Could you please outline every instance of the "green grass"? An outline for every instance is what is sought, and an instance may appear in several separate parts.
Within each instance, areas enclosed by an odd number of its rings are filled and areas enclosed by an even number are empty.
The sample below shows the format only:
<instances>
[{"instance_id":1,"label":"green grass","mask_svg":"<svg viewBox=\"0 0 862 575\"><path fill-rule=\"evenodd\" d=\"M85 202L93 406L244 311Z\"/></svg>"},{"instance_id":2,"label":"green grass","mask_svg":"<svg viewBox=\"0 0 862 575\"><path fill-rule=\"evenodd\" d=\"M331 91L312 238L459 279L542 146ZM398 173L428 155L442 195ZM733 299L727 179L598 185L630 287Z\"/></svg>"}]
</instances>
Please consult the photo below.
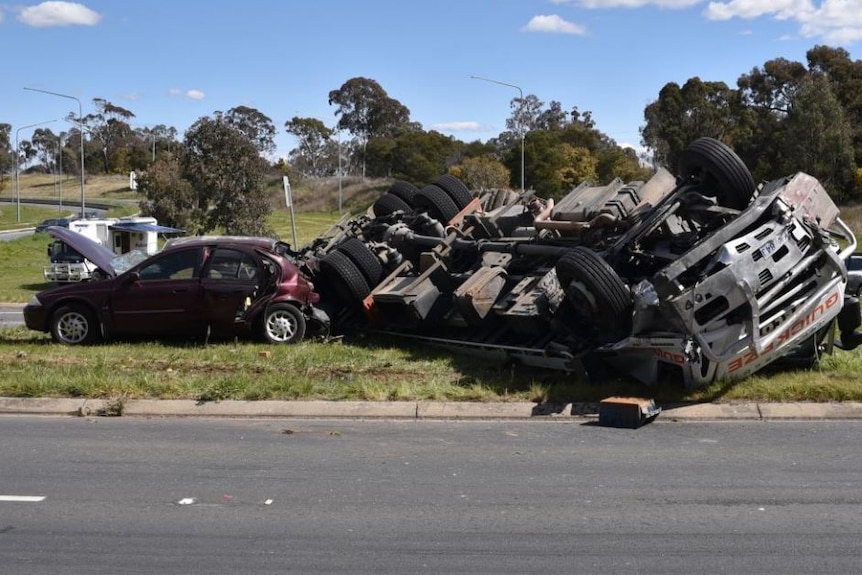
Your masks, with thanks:
<instances>
[{"instance_id":1,"label":"green grass","mask_svg":"<svg viewBox=\"0 0 862 575\"><path fill-rule=\"evenodd\" d=\"M70 347L53 344L47 335L20 328L1 328L0 333L0 367L4 375L0 384L0 397L156 398L213 401L229 399L245 400L304 399L394 401L466 401L595 402L612 395L646 395L664 403L691 401L862 401L862 386L857 375L862 369L862 351L840 352L826 358L815 371L784 371L772 376L759 375L737 383L717 383L703 390L689 391L670 383L647 387L621 380L599 385L581 382L574 374L518 367L437 348L370 336L329 341L305 341L296 345L275 346L241 340L203 344L168 342L111 343L86 347Z\"/></svg>"}]
</instances>

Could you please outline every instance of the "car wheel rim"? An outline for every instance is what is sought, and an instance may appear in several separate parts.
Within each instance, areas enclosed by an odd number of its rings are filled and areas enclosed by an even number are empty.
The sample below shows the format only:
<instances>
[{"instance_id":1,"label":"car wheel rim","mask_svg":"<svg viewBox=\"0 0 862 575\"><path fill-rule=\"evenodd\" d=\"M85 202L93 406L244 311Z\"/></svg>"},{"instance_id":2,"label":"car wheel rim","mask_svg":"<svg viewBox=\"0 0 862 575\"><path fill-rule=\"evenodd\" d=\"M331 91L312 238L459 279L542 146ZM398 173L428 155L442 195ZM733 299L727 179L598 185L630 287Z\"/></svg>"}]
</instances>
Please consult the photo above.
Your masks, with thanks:
<instances>
[{"instance_id":1,"label":"car wheel rim","mask_svg":"<svg viewBox=\"0 0 862 575\"><path fill-rule=\"evenodd\" d=\"M85 340L88 334L89 328L86 318L80 314L75 313L71 313L63 316L58 323L58 334L61 340L68 343L79 343Z\"/></svg>"},{"instance_id":2,"label":"car wheel rim","mask_svg":"<svg viewBox=\"0 0 862 575\"><path fill-rule=\"evenodd\" d=\"M267 323L267 331L271 338L276 341L287 341L291 339L296 332L296 322L287 312L279 312L269 316Z\"/></svg>"}]
</instances>

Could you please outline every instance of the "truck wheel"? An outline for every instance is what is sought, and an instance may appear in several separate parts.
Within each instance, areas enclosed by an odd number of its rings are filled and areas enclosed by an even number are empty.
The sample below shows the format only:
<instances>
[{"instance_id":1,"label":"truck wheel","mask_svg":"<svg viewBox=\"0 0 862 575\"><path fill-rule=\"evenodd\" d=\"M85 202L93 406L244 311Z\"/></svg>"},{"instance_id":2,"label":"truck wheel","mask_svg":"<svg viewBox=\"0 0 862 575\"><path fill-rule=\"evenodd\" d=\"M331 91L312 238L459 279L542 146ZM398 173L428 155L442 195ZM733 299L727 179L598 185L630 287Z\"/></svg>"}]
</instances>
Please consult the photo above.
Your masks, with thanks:
<instances>
[{"instance_id":1,"label":"truck wheel","mask_svg":"<svg viewBox=\"0 0 862 575\"><path fill-rule=\"evenodd\" d=\"M274 304L265 310L261 323L261 335L265 341L275 344L290 343L298 342L304 337L306 329L306 323L304 315L294 306L290 304Z\"/></svg>"},{"instance_id":2,"label":"truck wheel","mask_svg":"<svg viewBox=\"0 0 862 575\"><path fill-rule=\"evenodd\" d=\"M351 306L359 305L371 292L367 282L355 264L343 253L336 250L325 256L320 262L320 268L327 284L320 287L331 289L344 304Z\"/></svg>"},{"instance_id":3,"label":"truck wheel","mask_svg":"<svg viewBox=\"0 0 862 575\"><path fill-rule=\"evenodd\" d=\"M616 341L626 336L631 330L631 317L632 303L629 289L615 271L597 254L591 250L581 247L575 247L560 258L555 267L561 286L566 290L567 299L576 312L586 323L587 329L594 332L600 343Z\"/></svg>"},{"instance_id":4,"label":"truck wheel","mask_svg":"<svg viewBox=\"0 0 862 575\"><path fill-rule=\"evenodd\" d=\"M69 345L91 344L97 342L100 338L99 326L94 313L90 309L80 305L72 305L59 308L51 317L51 331L52 337L56 342Z\"/></svg>"},{"instance_id":5,"label":"truck wheel","mask_svg":"<svg viewBox=\"0 0 862 575\"><path fill-rule=\"evenodd\" d=\"M393 213L397 211L408 213L412 212L412 207L402 199L390 193L386 193L375 201L372 208L375 216L379 217Z\"/></svg>"},{"instance_id":6,"label":"truck wheel","mask_svg":"<svg viewBox=\"0 0 862 575\"><path fill-rule=\"evenodd\" d=\"M370 287L375 287L382 280L383 268L380 261L367 245L357 238L352 237L337 246L337 250L343 253L349 258L362 274Z\"/></svg>"},{"instance_id":7,"label":"truck wheel","mask_svg":"<svg viewBox=\"0 0 862 575\"><path fill-rule=\"evenodd\" d=\"M413 206L414 197L419 190L416 186L411 183L404 181L395 181L388 189L388 193L400 199L412 209Z\"/></svg>"},{"instance_id":8,"label":"truck wheel","mask_svg":"<svg viewBox=\"0 0 862 575\"><path fill-rule=\"evenodd\" d=\"M472 201L473 197L469 190L463 182L457 178L449 174L445 174L434 180L433 184L444 190L455 203L459 210L463 209Z\"/></svg>"},{"instance_id":9,"label":"truck wheel","mask_svg":"<svg viewBox=\"0 0 862 575\"><path fill-rule=\"evenodd\" d=\"M430 216L436 219L445 225L449 222L457 215L460 210L455 203L445 191L436 185L431 184L421 189L415 196L415 206L419 208L425 208Z\"/></svg>"},{"instance_id":10,"label":"truck wheel","mask_svg":"<svg viewBox=\"0 0 862 575\"><path fill-rule=\"evenodd\" d=\"M682 152L678 167L680 176L684 179L693 181L703 186L705 195L713 195L721 206L739 210L744 209L750 201L756 187L753 177L744 163L732 149L720 141L712 138L704 137L694 141Z\"/></svg>"}]
</instances>

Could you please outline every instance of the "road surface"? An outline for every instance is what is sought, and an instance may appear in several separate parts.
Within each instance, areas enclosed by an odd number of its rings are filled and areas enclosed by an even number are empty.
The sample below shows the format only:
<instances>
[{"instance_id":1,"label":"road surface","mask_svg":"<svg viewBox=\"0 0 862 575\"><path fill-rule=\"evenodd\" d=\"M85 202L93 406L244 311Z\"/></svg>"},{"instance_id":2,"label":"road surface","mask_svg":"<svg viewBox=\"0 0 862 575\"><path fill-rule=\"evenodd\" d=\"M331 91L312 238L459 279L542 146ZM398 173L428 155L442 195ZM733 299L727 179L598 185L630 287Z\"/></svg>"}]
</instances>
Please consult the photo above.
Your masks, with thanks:
<instances>
[{"instance_id":1,"label":"road surface","mask_svg":"<svg viewBox=\"0 0 862 575\"><path fill-rule=\"evenodd\" d=\"M291 420L209 420L110 418L38 418L17 416L0 418L0 462L0 555L4 575L166 573L197 575L221 573L373 574L388 573L711 573L862 573L862 460L859 456L862 422L781 422L678 423L660 420L635 431L560 422L386 422Z\"/></svg>"}]
</instances>

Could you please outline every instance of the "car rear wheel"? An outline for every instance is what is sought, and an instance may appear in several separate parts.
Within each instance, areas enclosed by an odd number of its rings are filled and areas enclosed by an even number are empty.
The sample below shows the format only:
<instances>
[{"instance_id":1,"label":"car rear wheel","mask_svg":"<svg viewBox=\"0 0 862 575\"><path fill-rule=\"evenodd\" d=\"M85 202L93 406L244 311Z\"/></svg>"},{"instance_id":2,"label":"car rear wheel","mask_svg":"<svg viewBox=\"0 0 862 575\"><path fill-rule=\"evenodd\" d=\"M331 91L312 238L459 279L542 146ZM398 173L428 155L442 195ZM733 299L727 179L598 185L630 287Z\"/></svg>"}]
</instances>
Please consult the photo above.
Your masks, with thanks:
<instances>
[{"instance_id":1,"label":"car rear wheel","mask_svg":"<svg viewBox=\"0 0 862 575\"><path fill-rule=\"evenodd\" d=\"M606 343L618 340L626 336L631 329L631 319L632 301L629 289L619 276L604 259L591 250L581 247L576 247L565 254L559 259L555 267L561 286L566 290L567 299L579 317L584 320L584 328L599 339L598 343Z\"/></svg>"},{"instance_id":2,"label":"car rear wheel","mask_svg":"<svg viewBox=\"0 0 862 575\"><path fill-rule=\"evenodd\" d=\"M51 321L51 333L54 340L59 343L70 345L92 344L98 341L101 336L98 323L94 313L86 307L78 305L60 307L53 315Z\"/></svg>"},{"instance_id":3,"label":"car rear wheel","mask_svg":"<svg viewBox=\"0 0 862 575\"><path fill-rule=\"evenodd\" d=\"M756 185L752 176L746 165L732 149L720 141L709 137L702 137L693 142L682 152L678 166L680 176L686 180L694 181L704 188L704 194L714 196L719 205L733 209L742 210L748 205L754 193Z\"/></svg>"},{"instance_id":4,"label":"car rear wheel","mask_svg":"<svg viewBox=\"0 0 862 575\"><path fill-rule=\"evenodd\" d=\"M267 308L263 317L261 334L266 342L277 344L298 342L304 337L306 330L306 321L302 313L294 306L290 304L276 304Z\"/></svg>"}]
</instances>

